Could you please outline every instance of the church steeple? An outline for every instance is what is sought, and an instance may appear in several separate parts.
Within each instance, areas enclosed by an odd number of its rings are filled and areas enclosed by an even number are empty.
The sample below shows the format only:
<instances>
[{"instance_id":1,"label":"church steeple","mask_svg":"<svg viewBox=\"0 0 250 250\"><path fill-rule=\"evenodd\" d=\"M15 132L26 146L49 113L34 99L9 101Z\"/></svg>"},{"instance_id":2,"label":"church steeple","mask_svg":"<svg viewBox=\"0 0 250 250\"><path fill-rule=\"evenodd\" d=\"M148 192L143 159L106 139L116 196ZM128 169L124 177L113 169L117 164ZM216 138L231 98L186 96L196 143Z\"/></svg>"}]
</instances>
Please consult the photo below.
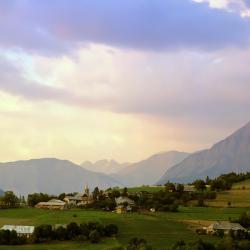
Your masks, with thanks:
<instances>
[{"instance_id":1,"label":"church steeple","mask_svg":"<svg viewBox=\"0 0 250 250\"><path fill-rule=\"evenodd\" d=\"M84 189L84 193L89 196L89 190L88 185L85 185Z\"/></svg>"}]
</instances>

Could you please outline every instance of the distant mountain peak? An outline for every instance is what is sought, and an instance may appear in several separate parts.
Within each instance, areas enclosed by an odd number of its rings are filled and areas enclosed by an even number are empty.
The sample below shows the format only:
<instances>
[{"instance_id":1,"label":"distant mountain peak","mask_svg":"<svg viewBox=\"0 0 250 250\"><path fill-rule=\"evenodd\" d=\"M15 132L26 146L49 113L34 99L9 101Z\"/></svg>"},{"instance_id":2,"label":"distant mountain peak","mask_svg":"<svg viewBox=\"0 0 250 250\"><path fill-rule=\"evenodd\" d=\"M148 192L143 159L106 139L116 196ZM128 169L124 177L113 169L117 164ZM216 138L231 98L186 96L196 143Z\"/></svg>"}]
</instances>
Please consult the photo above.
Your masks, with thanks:
<instances>
[{"instance_id":1,"label":"distant mountain peak","mask_svg":"<svg viewBox=\"0 0 250 250\"><path fill-rule=\"evenodd\" d=\"M201 178L205 178L206 176L215 177L221 174L231 172L233 171L238 172L243 172L250 171L250 122L239 129L223 140L215 144L209 149L194 153L188 157L180 163L174 166L168 170L166 172L157 184L164 184L166 181L187 182L193 181L194 179Z\"/></svg>"},{"instance_id":2,"label":"distant mountain peak","mask_svg":"<svg viewBox=\"0 0 250 250\"><path fill-rule=\"evenodd\" d=\"M88 184L92 190L96 186L105 189L114 186L122 186L122 184L111 177L104 174L98 173L84 169L78 165L66 160L62 160L54 158L41 158L39 159L33 159L25 161L20 161L5 163L0 163L0 179L1 187L5 190L13 190L19 194L23 194L25 195L29 193L39 192L43 192L51 194L57 194L65 192L77 192L81 191L84 185Z\"/></svg>"},{"instance_id":3,"label":"distant mountain peak","mask_svg":"<svg viewBox=\"0 0 250 250\"><path fill-rule=\"evenodd\" d=\"M93 171L108 174L113 174L117 172L121 169L130 164L128 163L120 163L115 160L111 159L110 160L106 159L102 159L93 163L93 162L86 161L81 164L81 167Z\"/></svg>"}]
</instances>

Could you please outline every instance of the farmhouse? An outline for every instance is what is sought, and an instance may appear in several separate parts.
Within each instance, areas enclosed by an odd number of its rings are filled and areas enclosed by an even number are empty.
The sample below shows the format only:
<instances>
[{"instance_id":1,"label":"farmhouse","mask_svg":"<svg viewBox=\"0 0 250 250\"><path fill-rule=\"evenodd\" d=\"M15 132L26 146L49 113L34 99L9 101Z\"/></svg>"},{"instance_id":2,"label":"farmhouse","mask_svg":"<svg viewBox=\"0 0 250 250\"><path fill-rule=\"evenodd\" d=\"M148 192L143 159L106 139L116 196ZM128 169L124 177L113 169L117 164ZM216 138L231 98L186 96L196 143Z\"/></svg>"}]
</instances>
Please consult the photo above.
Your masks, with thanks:
<instances>
[{"instance_id":1,"label":"farmhouse","mask_svg":"<svg viewBox=\"0 0 250 250\"><path fill-rule=\"evenodd\" d=\"M122 205L127 204L131 206L135 205L134 204L134 201L131 199L127 197L121 196L117 198L116 197L115 201L117 205Z\"/></svg>"},{"instance_id":2,"label":"farmhouse","mask_svg":"<svg viewBox=\"0 0 250 250\"><path fill-rule=\"evenodd\" d=\"M64 200L68 205L73 206L78 206L85 205L93 203L93 198L92 194L90 194L88 186L87 185L84 187L84 191L81 193L82 192L77 193L74 195L69 195L64 198Z\"/></svg>"},{"instance_id":3,"label":"farmhouse","mask_svg":"<svg viewBox=\"0 0 250 250\"><path fill-rule=\"evenodd\" d=\"M132 211L132 206L134 206L134 201L131 199L130 198L121 196L121 197L116 198L115 201L117 206L116 208L116 212L120 214Z\"/></svg>"},{"instance_id":4,"label":"farmhouse","mask_svg":"<svg viewBox=\"0 0 250 250\"><path fill-rule=\"evenodd\" d=\"M29 226L13 225L5 225L0 229L3 230L16 231L17 235L20 236L24 236L28 238L33 234L35 227L33 226Z\"/></svg>"},{"instance_id":5,"label":"farmhouse","mask_svg":"<svg viewBox=\"0 0 250 250\"><path fill-rule=\"evenodd\" d=\"M239 224L238 223L224 222L216 222L205 228L204 229L206 230L207 234L215 234L219 232L223 232L226 235L230 234L230 232L239 232L237 231L247 232L247 230Z\"/></svg>"},{"instance_id":6,"label":"farmhouse","mask_svg":"<svg viewBox=\"0 0 250 250\"><path fill-rule=\"evenodd\" d=\"M46 209L59 210L63 210L67 208L67 206L66 202L56 199L53 199L47 202L40 202L34 207L39 208Z\"/></svg>"}]
</instances>

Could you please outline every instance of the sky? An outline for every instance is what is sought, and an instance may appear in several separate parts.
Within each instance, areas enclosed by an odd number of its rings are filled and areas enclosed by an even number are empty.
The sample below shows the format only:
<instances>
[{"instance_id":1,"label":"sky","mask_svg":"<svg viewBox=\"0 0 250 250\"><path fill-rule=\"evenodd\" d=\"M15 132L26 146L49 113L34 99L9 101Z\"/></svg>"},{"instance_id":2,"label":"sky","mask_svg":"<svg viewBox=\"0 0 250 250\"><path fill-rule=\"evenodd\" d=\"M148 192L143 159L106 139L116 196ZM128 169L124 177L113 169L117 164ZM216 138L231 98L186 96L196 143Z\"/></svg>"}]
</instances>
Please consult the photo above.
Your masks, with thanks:
<instances>
[{"instance_id":1,"label":"sky","mask_svg":"<svg viewBox=\"0 0 250 250\"><path fill-rule=\"evenodd\" d=\"M155 153L173 150L192 152L209 147L242 126L250 120L250 0L105 0L0 0L0 158L1 162L33 158L54 157L80 163L86 160L115 159L121 162L132 162L144 159Z\"/></svg>"}]
</instances>

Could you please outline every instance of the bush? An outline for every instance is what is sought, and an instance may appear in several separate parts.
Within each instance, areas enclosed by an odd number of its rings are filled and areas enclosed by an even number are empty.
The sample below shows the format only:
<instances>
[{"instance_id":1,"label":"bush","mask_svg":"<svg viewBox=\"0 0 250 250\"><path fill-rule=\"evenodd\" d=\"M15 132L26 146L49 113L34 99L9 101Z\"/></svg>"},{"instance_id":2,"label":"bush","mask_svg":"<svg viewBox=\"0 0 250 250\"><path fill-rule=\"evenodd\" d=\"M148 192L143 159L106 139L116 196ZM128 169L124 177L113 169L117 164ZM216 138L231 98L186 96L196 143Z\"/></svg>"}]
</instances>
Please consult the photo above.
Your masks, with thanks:
<instances>
[{"instance_id":1,"label":"bush","mask_svg":"<svg viewBox=\"0 0 250 250\"><path fill-rule=\"evenodd\" d=\"M94 231L91 231L89 235L89 240L90 238L91 243L96 243L100 242L101 238L101 237L100 233L96 230L92 230Z\"/></svg>"},{"instance_id":2,"label":"bush","mask_svg":"<svg viewBox=\"0 0 250 250\"><path fill-rule=\"evenodd\" d=\"M118 228L117 226L113 224L108 224L110 225L105 226L104 230L105 232L105 236L110 237L117 234L118 232Z\"/></svg>"},{"instance_id":3,"label":"bush","mask_svg":"<svg viewBox=\"0 0 250 250\"><path fill-rule=\"evenodd\" d=\"M71 223L67 225L67 230L66 228L68 238L70 239L74 239L76 236L80 235L80 227L76 224L78 223L72 222Z\"/></svg>"},{"instance_id":4,"label":"bush","mask_svg":"<svg viewBox=\"0 0 250 250\"><path fill-rule=\"evenodd\" d=\"M68 240L68 234L66 229L62 227L58 227L55 231L55 237L56 239L61 241L66 240Z\"/></svg>"},{"instance_id":5,"label":"bush","mask_svg":"<svg viewBox=\"0 0 250 250\"><path fill-rule=\"evenodd\" d=\"M134 239L131 239L127 248L127 250L152 250L153 248L151 246L147 245L147 243L145 239L136 238L132 238Z\"/></svg>"},{"instance_id":6,"label":"bush","mask_svg":"<svg viewBox=\"0 0 250 250\"><path fill-rule=\"evenodd\" d=\"M39 243L48 241L54 238L55 236L54 231L53 233L52 227L51 225L43 224L45 225L41 225L35 228L33 235L33 242L35 243Z\"/></svg>"},{"instance_id":7,"label":"bush","mask_svg":"<svg viewBox=\"0 0 250 250\"><path fill-rule=\"evenodd\" d=\"M244 227L248 227L246 228L250 227L250 214L246 212L245 212L241 214L239 219L239 223Z\"/></svg>"},{"instance_id":8,"label":"bush","mask_svg":"<svg viewBox=\"0 0 250 250\"><path fill-rule=\"evenodd\" d=\"M0 233L0 244L5 245L18 245L25 244L26 242L26 238L21 236L21 237L17 235L16 231L5 230L1 230Z\"/></svg>"}]
</instances>

